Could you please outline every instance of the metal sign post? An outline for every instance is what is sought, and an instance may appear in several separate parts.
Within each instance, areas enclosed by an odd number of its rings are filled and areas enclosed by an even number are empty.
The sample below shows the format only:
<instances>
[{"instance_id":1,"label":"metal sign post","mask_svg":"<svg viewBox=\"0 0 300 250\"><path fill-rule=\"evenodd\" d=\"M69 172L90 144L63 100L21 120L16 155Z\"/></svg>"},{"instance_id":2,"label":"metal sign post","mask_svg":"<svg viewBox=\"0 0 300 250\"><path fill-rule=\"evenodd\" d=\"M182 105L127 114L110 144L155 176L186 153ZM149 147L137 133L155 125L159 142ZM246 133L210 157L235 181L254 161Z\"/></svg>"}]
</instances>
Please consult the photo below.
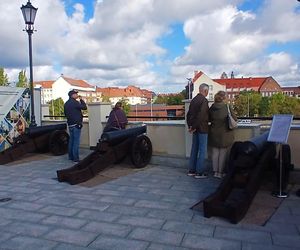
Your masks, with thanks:
<instances>
[{"instance_id":1,"label":"metal sign post","mask_svg":"<svg viewBox=\"0 0 300 250\"><path fill-rule=\"evenodd\" d=\"M287 193L282 191L282 179L283 157L283 149L282 145L287 143L289 133L291 124L293 119L293 115L274 115L273 118L271 127L267 141L278 143L276 148L277 154L276 154L279 159L279 190L273 193L273 196L275 196L279 198L284 198L289 197Z\"/></svg>"}]
</instances>

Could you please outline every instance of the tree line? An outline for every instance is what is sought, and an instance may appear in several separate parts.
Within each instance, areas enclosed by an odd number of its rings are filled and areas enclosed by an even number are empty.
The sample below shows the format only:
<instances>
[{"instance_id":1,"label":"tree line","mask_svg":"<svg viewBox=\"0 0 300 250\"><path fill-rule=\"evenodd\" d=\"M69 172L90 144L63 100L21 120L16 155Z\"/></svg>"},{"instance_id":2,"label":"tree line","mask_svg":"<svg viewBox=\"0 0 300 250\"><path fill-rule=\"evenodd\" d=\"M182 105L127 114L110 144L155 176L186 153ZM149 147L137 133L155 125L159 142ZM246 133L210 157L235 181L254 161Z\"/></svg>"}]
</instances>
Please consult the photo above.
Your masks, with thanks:
<instances>
[{"instance_id":1,"label":"tree line","mask_svg":"<svg viewBox=\"0 0 300 250\"><path fill-rule=\"evenodd\" d=\"M26 72L25 70L21 70L18 75L18 80L15 86L17 87L21 87L25 88L29 87L29 83L26 76ZM9 82L9 79L7 75L4 70L4 68L0 68L0 86L10 86L11 84L11 82Z\"/></svg>"}]
</instances>

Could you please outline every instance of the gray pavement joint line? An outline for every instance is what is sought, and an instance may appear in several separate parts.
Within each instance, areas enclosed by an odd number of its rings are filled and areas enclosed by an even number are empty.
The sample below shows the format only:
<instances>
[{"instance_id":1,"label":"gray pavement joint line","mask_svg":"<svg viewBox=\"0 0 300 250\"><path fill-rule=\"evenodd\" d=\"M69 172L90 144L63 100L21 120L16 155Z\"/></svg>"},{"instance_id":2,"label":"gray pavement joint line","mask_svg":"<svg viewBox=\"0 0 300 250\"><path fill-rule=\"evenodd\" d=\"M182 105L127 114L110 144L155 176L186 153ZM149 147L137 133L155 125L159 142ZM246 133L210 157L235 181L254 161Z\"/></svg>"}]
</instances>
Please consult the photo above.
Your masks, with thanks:
<instances>
[{"instance_id":1,"label":"gray pavement joint line","mask_svg":"<svg viewBox=\"0 0 300 250\"><path fill-rule=\"evenodd\" d=\"M167 222L169 220L165 219L164 218L164 223L162 223L161 228L160 226L159 230L163 230L163 227Z\"/></svg>"},{"instance_id":2,"label":"gray pavement joint line","mask_svg":"<svg viewBox=\"0 0 300 250\"><path fill-rule=\"evenodd\" d=\"M90 240L92 241L85 246L85 247L89 247L93 242L95 242L98 237L102 235L101 233L97 235L94 239L95 240Z\"/></svg>"},{"instance_id":3,"label":"gray pavement joint line","mask_svg":"<svg viewBox=\"0 0 300 250\"><path fill-rule=\"evenodd\" d=\"M214 239L215 235L215 234L217 226L215 225L214 224L214 228L212 236Z\"/></svg>"},{"instance_id":4,"label":"gray pavement joint line","mask_svg":"<svg viewBox=\"0 0 300 250\"><path fill-rule=\"evenodd\" d=\"M270 236L272 245L276 245L273 243L275 243L273 237L273 235L270 231Z\"/></svg>"}]
</instances>

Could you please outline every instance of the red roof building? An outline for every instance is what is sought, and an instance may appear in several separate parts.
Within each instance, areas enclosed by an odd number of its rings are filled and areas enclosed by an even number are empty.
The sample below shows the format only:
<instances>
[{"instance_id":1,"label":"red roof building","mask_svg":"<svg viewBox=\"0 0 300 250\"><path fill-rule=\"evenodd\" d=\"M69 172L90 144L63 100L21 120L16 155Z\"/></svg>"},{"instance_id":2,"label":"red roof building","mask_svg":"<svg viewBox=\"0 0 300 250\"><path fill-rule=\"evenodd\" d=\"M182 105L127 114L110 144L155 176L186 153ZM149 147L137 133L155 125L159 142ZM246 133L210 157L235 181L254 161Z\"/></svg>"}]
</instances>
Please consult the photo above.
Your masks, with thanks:
<instances>
[{"instance_id":1,"label":"red roof building","mask_svg":"<svg viewBox=\"0 0 300 250\"><path fill-rule=\"evenodd\" d=\"M283 87L281 88L284 94L288 96L293 97L300 98L300 86L296 86L298 87Z\"/></svg>"},{"instance_id":2,"label":"red roof building","mask_svg":"<svg viewBox=\"0 0 300 250\"><path fill-rule=\"evenodd\" d=\"M270 76L271 77L260 77L238 78L229 78L217 79L213 79L214 81L226 86L226 90L229 99L234 99L236 95L237 95L242 91L254 91L258 92L262 94L262 96L271 96L276 93L282 92L280 85Z\"/></svg>"}]
</instances>

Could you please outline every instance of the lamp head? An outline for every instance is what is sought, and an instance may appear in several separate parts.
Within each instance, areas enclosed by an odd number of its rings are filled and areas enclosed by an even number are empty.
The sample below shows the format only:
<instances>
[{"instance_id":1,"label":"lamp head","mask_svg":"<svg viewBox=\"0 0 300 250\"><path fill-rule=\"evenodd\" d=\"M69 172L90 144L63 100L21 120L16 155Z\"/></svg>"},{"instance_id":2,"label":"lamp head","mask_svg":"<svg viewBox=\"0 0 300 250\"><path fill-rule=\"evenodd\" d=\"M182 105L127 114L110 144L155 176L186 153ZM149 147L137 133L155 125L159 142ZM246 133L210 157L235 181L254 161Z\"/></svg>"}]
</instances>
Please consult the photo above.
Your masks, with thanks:
<instances>
[{"instance_id":1,"label":"lamp head","mask_svg":"<svg viewBox=\"0 0 300 250\"><path fill-rule=\"evenodd\" d=\"M30 0L28 0L27 4L26 5L22 5L21 9L26 26L27 25L33 25L35 20L36 15L38 8L35 8L30 2Z\"/></svg>"}]
</instances>

